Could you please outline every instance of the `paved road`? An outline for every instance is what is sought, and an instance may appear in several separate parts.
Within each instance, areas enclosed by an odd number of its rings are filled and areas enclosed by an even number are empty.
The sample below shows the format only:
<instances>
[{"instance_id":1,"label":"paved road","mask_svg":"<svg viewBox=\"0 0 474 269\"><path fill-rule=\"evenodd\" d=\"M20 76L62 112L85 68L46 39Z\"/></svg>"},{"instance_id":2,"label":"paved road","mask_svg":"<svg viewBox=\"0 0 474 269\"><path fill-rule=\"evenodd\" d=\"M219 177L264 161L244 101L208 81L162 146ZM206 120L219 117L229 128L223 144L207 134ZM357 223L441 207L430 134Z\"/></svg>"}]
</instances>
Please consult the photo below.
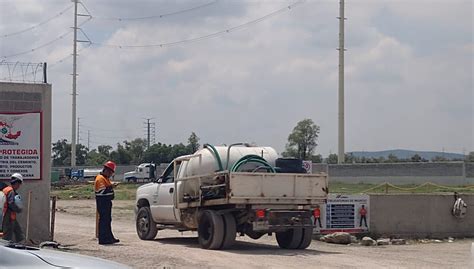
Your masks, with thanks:
<instances>
[{"instance_id":1,"label":"paved road","mask_svg":"<svg viewBox=\"0 0 474 269\"><path fill-rule=\"evenodd\" d=\"M138 268L290 268L457 268L474 268L474 261L472 264L471 248L472 240L458 240L453 243L443 243L413 244L401 246L389 246L367 247L356 245L336 245L313 241L310 247L306 250L285 250L279 249L274 237L265 236L258 240L253 240L247 237L237 237L238 241L233 249L222 251L213 251L201 249L197 241L197 234L189 232L181 233L169 230L159 232L157 238L152 241L142 241L136 236L132 210L133 206L133 201L117 201L114 205L114 214L113 229L116 236L121 239L122 243L111 246L99 246L94 237L94 201L86 200L83 201L58 201L58 208L56 228L56 240L65 245L70 245L70 251L83 254L114 260Z\"/></svg>"}]
</instances>

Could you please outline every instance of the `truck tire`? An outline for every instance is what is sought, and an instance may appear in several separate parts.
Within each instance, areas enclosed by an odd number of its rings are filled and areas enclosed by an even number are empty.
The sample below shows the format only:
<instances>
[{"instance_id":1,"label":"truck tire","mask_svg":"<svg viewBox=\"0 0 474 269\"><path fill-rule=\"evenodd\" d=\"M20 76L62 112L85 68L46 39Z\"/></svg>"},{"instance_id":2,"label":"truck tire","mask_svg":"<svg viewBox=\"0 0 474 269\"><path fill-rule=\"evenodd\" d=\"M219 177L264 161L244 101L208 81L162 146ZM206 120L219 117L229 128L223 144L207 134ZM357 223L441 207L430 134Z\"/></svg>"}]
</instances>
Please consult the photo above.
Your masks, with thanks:
<instances>
[{"instance_id":1,"label":"truck tire","mask_svg":"<svg viewBox=\"0 0 474 269\"><path fill-rule=\"evenodd\" d=\"M136 228L137 234L141 240L153 240L156 236L158 231L157 226L152 217L152 215L149 207L141 207L138 212L137 214L136 223Z\"/></svg>"},{"instance_id":2,"label":"truck tire","mask_svg":"<svg viewBox=\"0 0 474 269\"><path fill-rule=\"evenodd\" d=\"M294 249L298 248L302 240L303 233L302 228L294 228L288 230L284 232L278 232L276 233L276 237L279 247L285 249Z\"/></svg>"},{"instance_id":3,"label":"truck tire","mask_svg":"<svg viewBox=\"0 0 474 269\"><path fill-rule=\"evenodd\" d=\"M219 215L215 212L211 210L206 210L202 212L199 220L198 231L198 241L202 248L207 249L218 249L222 246L224 238L224 224L223 217Z\"/></svg>"},{"instance_id":4,"label":"truck tire","mask_svg":"<svg viewBox=\"0 0 474 269\"><path fill-rule=\"evenodd\" d=\"M313 228L303 228L302 231L303 232L301 242L299 246L298 245L298 249L306 249L311 243L312 242Z\"/></svg>"},{"instance_id":5,"label":"truck tire","mask_svg":"<svg viewBox=\"0 0 474 269\"><path fill-rule=\"evenodd\" d=\"M236 223L236 221L234 217L231 213L227 213L223 215L222 215L224 222L224 229L225 227L224 233L224 237L221 249L226 249L232 246L235 242L237 230Z\"/></svg>"}]
</instances>

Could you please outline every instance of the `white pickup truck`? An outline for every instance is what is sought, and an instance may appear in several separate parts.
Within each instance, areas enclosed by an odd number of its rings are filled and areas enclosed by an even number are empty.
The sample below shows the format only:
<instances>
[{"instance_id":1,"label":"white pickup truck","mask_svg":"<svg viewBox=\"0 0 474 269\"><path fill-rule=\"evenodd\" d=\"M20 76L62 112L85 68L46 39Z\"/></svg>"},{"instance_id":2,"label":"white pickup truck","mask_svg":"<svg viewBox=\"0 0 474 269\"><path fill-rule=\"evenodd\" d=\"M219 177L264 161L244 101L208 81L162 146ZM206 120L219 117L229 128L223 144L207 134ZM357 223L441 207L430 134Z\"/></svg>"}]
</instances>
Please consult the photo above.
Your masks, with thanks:
<instances>
[{"instance_id":1,"label":"white pickup truck","mask_svg":"<svg viewBox=\"0 0 474 269\"><path fill-rule=\"evenodd\" d=\"M313 218L314 209L326 201L328 190L327 174L309 174L301 173L301 162L295 173L289 173L287 166L282 174L275 165L279 160L275 150L269 147L232 147L238 145L247 145L239 143L226 147L214 147L208 144L194 154L180 157L174 160L157 180L138 188L136 202L136 228L139 238L145 240L153 240L160 229L175 229L181 231L197 231L201 247L207 249L226 249L234 244L237 233L257 239L266 234L275 233L279 247L287 249L305 249L310 245L313 232Z\"/></svg>"}]
</instances>

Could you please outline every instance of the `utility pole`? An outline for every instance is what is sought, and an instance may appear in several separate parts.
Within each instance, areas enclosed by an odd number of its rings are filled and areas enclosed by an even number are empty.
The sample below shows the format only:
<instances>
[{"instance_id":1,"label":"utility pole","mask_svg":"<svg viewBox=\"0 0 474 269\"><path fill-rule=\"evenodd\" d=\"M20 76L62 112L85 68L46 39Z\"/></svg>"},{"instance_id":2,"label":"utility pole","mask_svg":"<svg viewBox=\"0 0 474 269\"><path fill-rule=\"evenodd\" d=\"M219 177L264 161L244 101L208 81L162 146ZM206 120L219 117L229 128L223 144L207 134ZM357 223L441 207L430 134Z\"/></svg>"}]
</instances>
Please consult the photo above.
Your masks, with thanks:
<instances>
[{"instance_id":1,"label":"utility pole","mask_svg":"<svg viewBox=\"0 0 474 269\"><path fill-rule=\"evenodd\" d=\"M76 68L77 46L77 10L78 0L72 0L74 3L74 23L73 32L74 30L73 39L73 62L72 85L72 128L71 151L71 167L76 167L76 94L76 82L77 72Z\"/></svg>"},{"instance_id":2,"label":"utility pole","mask_svg":"<svg viewBox=\"0 0 474 269\"><path fill-rule=\"evenodd\" d=\"M339 20L339 73L338 93L339 93L338 97L339 101L338 108L338 115L339 113L338 124L339 128L338 129L339 134L338 135L338 164L344 163L345 158L344 139L344 78L344 50L345 52L344 43L344 20L346 19L344 16L344 0L340 0L340 14L338 18Z\"/></svg>"},{"instance_id":3,"label":"utility pole","mask_svg":"<svg viewBox=\"0 0 474 269\"><path fill-rule=\"evenodd\" d=\"M74 4L74 10L73 43L73 64L72 83L72 127L71 150L71 167L76 167L76 144L79 140L78 138L76 142L76 116L77 107L76 100L77 94L76 90L77 70L77 42L82 42L91 43L90 39L85 34L77 25L77 20L78 16L82 16L89 17L90 20L93 17L89 14L78 14L78 6L79 0L71 0ZM77 40L77 32L78 28L84 34L88 40L84 41L85 40Z\"/></svg>"},{"instance_id":4,"label":"utility pole","mask_svg":"<svg viewBox=\"0 0 474 269\"><path fill-rule=\"evenodd\" d=\"M90 130L88 130L87 143L87 147L90 152Z\"/></svg>"},{"instance_id":5,"label":"utility pole","mask_svg":"<svg viewBox=\"0 0 474 269\"><path fill-rule=\"evenodd\" d=\"M150 119L147 119L147 149L149 149L150 145Z\"/></svg>"},{"instance_id":6,"label":"utility pole","mask_svg":"<svg viewBox=\"0 0 474 269\"><path fill-rule=\"evenodd\" d=\"M77 142L75 143L80 144L80 119L78 116L77 121Z\"/></svg>"},{"instance_id":7,"label":"utility pole","mask_svg":"<svg viewBox=\"0 0 474 269\"><path fill-rule=\"evenodd\" d=\"M147 149L149 149L151 144L154 144L155 142L155 123L154 123L150 121L154 118L145 118L146 122L144 122L145 126L147 141ZM153 139L152 137L153 135Z\"/></svg>"}]
</instances>

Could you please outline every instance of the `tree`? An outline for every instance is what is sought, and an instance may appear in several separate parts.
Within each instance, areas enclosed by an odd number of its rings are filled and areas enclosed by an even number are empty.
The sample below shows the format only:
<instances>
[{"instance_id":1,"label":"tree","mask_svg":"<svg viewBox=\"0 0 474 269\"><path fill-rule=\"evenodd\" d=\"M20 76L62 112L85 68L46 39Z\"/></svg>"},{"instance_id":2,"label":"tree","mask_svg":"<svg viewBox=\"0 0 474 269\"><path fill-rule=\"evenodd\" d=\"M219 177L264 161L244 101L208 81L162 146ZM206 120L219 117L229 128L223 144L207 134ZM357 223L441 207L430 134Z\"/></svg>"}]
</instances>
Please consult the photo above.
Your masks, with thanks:
<instances>
[{"instance_id":1,"label":"tree","mask_svg":"<svg viewBox=\"0 0 474 269\"><path fill-rule=\"evenodd\" d=\"M333 153L331 154L329 154L328 158L326 160L327 163L330 164L337 164L338 162L338 155Z\"/></svg>"},{"instance_id":2,"label":"tree","mask_svg":"<svg viewBox=\"0 0 474 269\"><path fill-rule=\"evenodd\" d=\"M318 155L313 155L311 158L312 162L315 163L322 163L323 161L322 155L320 154L316 154Z\"/></svg>"},{"instance_id":3,"label":"tree","mask_svg":"<svg viewBox=\"0 0 474 269\"><path fill-rule=\"evenodd\" d=\"M95 166L103 165L109 158L110 157L105 155L105 154L99 152L98 153L96 149L93 150L88 152L87 155L85 163L86 165Z\"/></svg>"},{"instance_id":4,"label":"tree","mask_svg":"<svg viewBox=\"0 0 474 269\"><path fill-rule=\"evenodd\" d=\"M52 144L52 152L53 166L62 166L66 165L67 166L71 164L71 144L68 143L66 139L62 139ZM87 149L84 145L80 144L76 144L76 165L84 165L85 163L87 153Z\"/></svg>"},{"instance_id":5,"label":"tree","mask_svg":"<svg viewBox=\"0 0 474 269\"><path fill-rule=\"evenodd\" d=\"M135 164L139 164L142 161L145 150L147 146L147 143L145 139L139 138L137 138L129 142L128 141L124 141L125 149L131 157L131 163Z\"/></svg>"},{"instance_id":6,"label":"tree","mask_svg":"<svg viewBox=\"0 0 474 269\"><path fill-rule=\"evenodd\" d=\"M130 164L132 158L131 154L127 151L125 147L119 143L117 145L117 150L111 152L110 155L110 159L111 159L118 164Z\"/></svg>"},{"instance_id":7,"label":"tree","mask_svg":"<svg viewBox=\"0 0 474 269\"><path fill-rule=\"evenodd\" d=\"M392 154L389 154L388 158L388 162L390 163L394 163L399 162L399 160L397 156L391 153Z\"/></svg>"},{"instance_id":8,"label":"tree","mask_svg":"<svg viewBox=\"0 0 474 269\"><path fill-rule=\"evenodd\" d=\"M199 148L200 146L199 141L200 139L193 131L188 139L188 147L191 152L192 153L196 152Z\"/></svg>"},{"instance_id":9,"label":"tree","mask_svg":"<svg viewBox=\"0 0 474 269\"><path fill-rule=\"evenodd\" d=\"M319 135L320 127L314 123L311 119L305 119L298 122L296 126L288 137L288 142L286 146L286 152L287 156L290 156L305 160L308 157L312 156L313 152L317 145L317 139Z\"/></svg>"},{"instance_id":10,"label":"tree","mask_svg":"<svg viewBox=\"0 0 474 269\"><path fill-rule=\"evenodd\" d=\"M474 162L474 152L469 152L469 153L466 157L466 161L469 162Z\"/></svg>"},{"instance_id":11,"label":"tree","mask_svg":"<svg viewBox=\"0 0 474 269\"><path fill-rule=\"evenodd\" d=\"M417 154L416 154L412 156L411 159L412 162L421 162L422 160L421 156Z\"/></svg>"},{"instance_id":12,"label":"tree","mask_svg":"<svg viewBox=\"0 0 474 269\"><path fill-rule=\"evenodd\" d=\"M98 148L98 153L99 153L107 157L111 156L110 155L111 149L112 151L112 146L108 145L99 145Z\"/></svg>"}]
</instances>

